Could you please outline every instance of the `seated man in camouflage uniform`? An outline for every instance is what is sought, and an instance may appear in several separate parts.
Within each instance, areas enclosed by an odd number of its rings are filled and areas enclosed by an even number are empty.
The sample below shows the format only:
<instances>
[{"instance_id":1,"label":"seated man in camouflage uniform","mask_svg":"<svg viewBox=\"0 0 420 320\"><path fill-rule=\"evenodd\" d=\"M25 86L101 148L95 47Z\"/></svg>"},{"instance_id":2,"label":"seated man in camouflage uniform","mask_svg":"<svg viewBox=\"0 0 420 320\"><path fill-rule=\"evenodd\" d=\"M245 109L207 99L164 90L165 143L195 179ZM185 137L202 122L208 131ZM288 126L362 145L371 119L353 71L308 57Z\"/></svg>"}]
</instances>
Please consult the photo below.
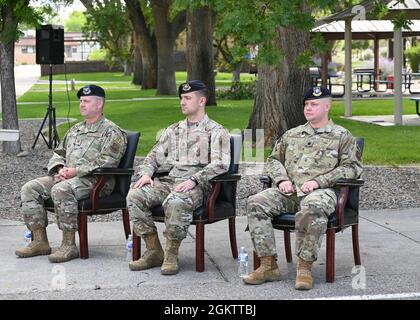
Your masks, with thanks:
<instances>
[{"instance_id":1,"label":"seated man in camouflage uniform","mask_svg":"<svg viewBox=\"0 0 420 320\"><path fill-rule=\"evenodd\" d=\"M82 88L78 91L77 95L80 100L80 113L86 119L69 129L63 140L55 150L53 155L48 164L48 176L35 179L28 182L22 187L21 198L23 217L28 228L32 231L33 239L29 246L17 249L15 253L19 257L23 258L41 255L48 255L49 262L65 262L78 257L79 253L75 243L75 233L78 229L78 200L88 198L97 178L90 174L94 169L101 167L117 167L125 151L127 142L126 135L119 127L103 116L105 93L101 87L90 85ZM48 221L47 214L44 208L44 201L50 198L53 200L59 229L63 230L63 239L60 248L52 254L46 232ZM111 178L106 183L102 190L100 195L109 195L114 189L115 179Z\"/></svg>"},{"instance_id":2,"label":"seated man in camouflage uniform","mask_svg":"<svg viewBox=\"0 0 420 320\"><path fill-rule=\"evenodd\" d=\"M178 273L178 251L181 241L186 237L188 228L191 222L194 209L202 205L210 186L209 180L218 175L227 172L230 161L230 138L228 132L219 124L209 119L205 112L208 92L207 87L200 80L194 80L180 85L178 89L182 112L187 118L168 127L161 135L158 141L139 168L139 179L130 190L127 199L128 205L133 222L134 232L145 240L147 249L139 260L134 261L129 264L130 270L142 270L154 267L161 266L161 273L165 275L172 275ZM164 209L166 229L164 233L166 240L165 253L162 249L150 208L162 204ZM155 171L162 166L170 169L169 175L158 179L151 179Z\"/></svg>"},{"instance_id":3,"label":"seated man in camouflage uniform","mask_svg":"<svg viewBox=\"0 0 420 320\"><path fill-rule=\"evenodd\" d=\"M297 273L295 285L295 289L304 290L311 289L313 284L311 272L312 263L317 260L323 234L326 232L328 217L335 209L337 201L337 190L334 185L339 178L357 178L361 173L362 167L356 156L357 152L357 143L351 133L342 127L334 124L328 117L332 102L331 93L325 87L314 87L307 91L304 98L304 113L307 123L287 131L275 145L272 153L267 161L265 171L272 178L273 187L250 197L247 202L247 213L250 233L256 253L261 259L261 266L242 280L247 284L261 284L267 281L280 281L280 273L276 260L276 251L273 227L271 221L276 215L280 215L284 212L296 212L295 224L296 236Z\"/></svg>"}]
</instances>

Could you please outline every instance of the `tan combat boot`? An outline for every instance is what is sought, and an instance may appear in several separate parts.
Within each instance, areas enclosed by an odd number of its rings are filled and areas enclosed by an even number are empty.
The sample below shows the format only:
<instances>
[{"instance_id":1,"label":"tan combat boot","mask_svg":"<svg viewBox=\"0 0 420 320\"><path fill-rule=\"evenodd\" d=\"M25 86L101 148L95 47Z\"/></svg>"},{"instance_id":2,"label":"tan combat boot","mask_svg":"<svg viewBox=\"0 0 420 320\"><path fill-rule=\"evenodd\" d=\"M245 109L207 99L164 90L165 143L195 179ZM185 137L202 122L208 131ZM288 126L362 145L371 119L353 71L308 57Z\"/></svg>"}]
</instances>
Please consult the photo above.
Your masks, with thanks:
<instances>
[{"instance_id":1,"label":"tan combat boot","mask_svg":"<svg viewBox=\"0 0 420 320\"><path fill-rule=\"evenodd\" d=\"M313 285L313 281L311 272L311 268L313 263L312 261L306 261L298 257L297 268L297 273L295 285L295 289L300 290L308 290L312 289Z\"/></svg>"},{"instance_id":2,"label":"tan combat boot","mask_svg":"<svg viewBox=\"0 0 420 320\"><path fill-rule=\"evenodd\" d=\"M50 248L47 236L46 229L41 227L32 231L33 237L33 241L26 247L19 248L15 250L15 253L18 257L23 258L31 257L41 255L47 255L51 253L51 248Z\"/></svg>"},{"instance_id":3,"label":"tan combat boot","mask_svg":"<svg viewBox=\"0 0 420 320\"><path fill-rule=\"evenodd\" d=\"M76 245L75 240L75 231L69 230L63 230L63 238L61 246L52 254L48 256L49 261L53 263L60 263L68 261L79 257L79 251Z\"/></svg>"},{"instance_id":4,"label":"tan combat boot","mask_svg":"<svg viewBox=\"0 0 420 320\"><path fill-rule=\"evenodd\" d=\"M280 281L280 271L277 264L274 256L266 256L260 258L261 262L260 267L253 272L247 276L243 278L244 283L247 284L258 285L270 281Z\"/></svg>"},{"instance_id":5,"label":"tan combat boot","mask_svg":"<svg viewBox=\"0 0 420 320\"><path fill-rule=\"evenodd\" d=\"M161 267L161 274L164 275L173 275L177 274L179 269L178 266L178 252L181 241L171 240L167 239L165 249L165 254L164 261Z\"/></svg>"},{"instance_id":6,"label":"tan combat boot","mask_svg":"<svg viewBox=\"0 0 420 320\"><path fill-rule=\"evenodd\" d=\"M152 233L143 236L146 244L146 250L140 259L129 263L129 267L131 271L143 270L163 265L162 264L164 259L164 253L160 243L159 238L157 233Z\"/></svg>"}]
</instances>

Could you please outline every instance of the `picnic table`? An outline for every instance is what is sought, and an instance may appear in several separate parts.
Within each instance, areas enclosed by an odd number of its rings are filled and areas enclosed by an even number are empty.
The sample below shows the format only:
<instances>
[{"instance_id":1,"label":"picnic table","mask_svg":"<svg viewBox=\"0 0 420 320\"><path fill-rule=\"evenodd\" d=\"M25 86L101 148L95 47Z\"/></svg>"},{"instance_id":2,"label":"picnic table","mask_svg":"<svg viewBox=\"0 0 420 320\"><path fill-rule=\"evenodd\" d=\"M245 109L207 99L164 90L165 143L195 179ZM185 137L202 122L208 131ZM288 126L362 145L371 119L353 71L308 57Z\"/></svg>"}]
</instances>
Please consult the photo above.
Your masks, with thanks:
<instances>
[{"instance_id":1,"label":"picnic table","mask_svg":"<svg viewBox=\"0 0 420 320\"><path fill-rule=\"evenodd\" d=\"M416 112L418 116L420 116L419 107L419 105L420 97L412 97L409 99L415 101L416 105Z\"/></svg>"},{"instance_id":2,"label":"picnic table","mask_svg":"<svg viewBox=\"0 0 420 320\"><path fill-rule=\"evenodd\" d=\"M411 81L416 77L419 77L420 75L420 73L403 73L404 81L405 88L409 88L408 89L411 94L415 94L420 93L420 92L414 91L411 88L411 86L414 82Z\"/></svg>"},{"instance_id":3,"label":"picnic table","mask_svg":"<svg viewBox=\"0 0 420 320\"><path fill-rule=\"evenodd\" d=\"M375 74L373 69L370 69L360 68L358 69L354 69L354 71L353 71L356 76L356 88L358 92L370 92L370 91L375 89L374 82L375 84L375 78L376 74ZM367 83L367 88L363 85Z\"/></svg>"},{"instance_id":4,"label":"picnic table","mask_svg":"<svg viewBox=\"0 0 420 320\"><path fill-rule=\"evenodd\" d=\"M394 89L394 79L390 80L381 80L380 78L381 74L374 73L374 69L354 69L354 73L356 76L356 85L357 91L362 92L371 92L369 91L383 92L389 89ZM412 88L414 78L420 77L420 73L415 73L407 72L402 74L402 92L404 92L408 89L411 94L416 94L420 92L414 91ZM386 89L382 90L374 84L386 84Z\"/></svg>"}]
</instances>

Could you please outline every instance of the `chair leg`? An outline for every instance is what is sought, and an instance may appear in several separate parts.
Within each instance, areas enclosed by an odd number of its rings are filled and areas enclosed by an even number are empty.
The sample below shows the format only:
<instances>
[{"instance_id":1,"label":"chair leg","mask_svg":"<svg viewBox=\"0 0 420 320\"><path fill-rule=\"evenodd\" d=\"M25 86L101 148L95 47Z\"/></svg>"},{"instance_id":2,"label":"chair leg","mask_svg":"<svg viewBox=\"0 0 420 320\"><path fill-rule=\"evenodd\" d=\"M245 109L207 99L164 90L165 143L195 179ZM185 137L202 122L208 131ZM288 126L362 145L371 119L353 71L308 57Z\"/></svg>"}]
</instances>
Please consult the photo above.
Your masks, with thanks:
<instances>
[{"instance_id":1,"label":"chair leg","mask_svg":"<svg viewBox=\"0 0 420 320\"><path fill-rule=\"evenodd\" d=\"M359 241L358 224L352 226L352 234L353 250L355 265L357 266L361 265L360 251L359 248Z\"/></svg>"},{"instance_id":2,"label":"chair leg","mask_svg":"<svg viewBox=\"0 0 420 320\"><path fill-rule=\"evenodd\" d=\"M80 254L80 258L83 259L88 259L89 257L88 247L87 226L87 214L83 212L80 212L78 216L79 228L79 236Z\"/></svg>"},{"instance_id":3,"label":"chair leg","mask_svg":"<svg viewBox=\"0 0 420 320\"><path fill-rule=\"evenodd\" d=\"M286 257L287 262L290 263L292 262L291 242L290 239L290 231L286 230L284 230L284 242Z\"/></svg>"},{"instance_id":4,"label":"chair leg","mask_svg":"<svg viewBox=\"0 0 420 320\"><path fill-rule=\"evenodd\" d=\"M196 271L199 272L203 272L204 270L204 235L205 231L204 224L205 223L199 222L196 225Z\"/></svg>"},{"instance_id":5,"label":"chair leg","mask_svg":"<svg viewBox=\"0 0 420 320\"><path fill-rule=\"evenodd\" d=\"M236 259L238 258L238 252L236 238L236 234L235 217L231 217L230 219L229 217L229 232L231 249L233 258Z\"/></svg>"},{"instance_id":6,"label":"chair leg","mask_svg":"<svg viewBox=\"0 0 420 320\"><path fill-rule=\"evenodd\" d=\"M133 261L140 259L141 253L141 240L140 236L139 236L133 231Z\"/></svg>"},{"instance_id":7,"label":"chair leg","mask_svg":"<svg viewBox=\"0 0 420 320\"><path fill-rule=\"evenodd\" d=\"M128 237L131 233L129 217L129 213L127 208L123 209L122 210L122 214L124 230L126 239L128 239Z\"/></svg>"},{"instance_id":8,"label":"chair leg","mask_svg":"<svg viewBox=\"0 0 420 320\"><path fill-rule=\"evenodd\" d=\"M326 259L326 281L331 283L334 282L335 276L335 230L333 229L327 229L327 238Z\"/></svg>"},{"instance_id":9,"label":"chair leg","mask_svg":"<svg viewBox=\"0 0 420 320\"><path fill-rule=\"evenodd\" d=\"M261 261L260 263L260 259L257 255L255 251L253 251L253 256L254 266L254 270L258 269L260 265Z\"/></svg>"}]
</instances>

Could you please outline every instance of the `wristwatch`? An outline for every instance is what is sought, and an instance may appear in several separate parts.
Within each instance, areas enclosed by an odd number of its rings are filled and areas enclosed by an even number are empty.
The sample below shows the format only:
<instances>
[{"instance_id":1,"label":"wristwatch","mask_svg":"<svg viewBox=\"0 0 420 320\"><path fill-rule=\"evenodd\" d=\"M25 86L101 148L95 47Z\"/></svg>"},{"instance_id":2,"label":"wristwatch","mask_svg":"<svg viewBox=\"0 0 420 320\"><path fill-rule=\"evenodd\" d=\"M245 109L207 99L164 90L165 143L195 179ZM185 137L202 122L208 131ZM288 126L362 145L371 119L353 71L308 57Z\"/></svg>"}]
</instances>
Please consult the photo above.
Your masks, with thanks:
<instances>
[{"instance_id":1,"label":"wristwatch","mask_svg":"<svg viewBox=\"0 0 420 320\"><path fill-rule=\"evenodd\" d=\"M191 176L192 177L188 178L194 182L197 187L198 184L198 180L195 178L197 177Z\"/></svg>"}]
</instances>

